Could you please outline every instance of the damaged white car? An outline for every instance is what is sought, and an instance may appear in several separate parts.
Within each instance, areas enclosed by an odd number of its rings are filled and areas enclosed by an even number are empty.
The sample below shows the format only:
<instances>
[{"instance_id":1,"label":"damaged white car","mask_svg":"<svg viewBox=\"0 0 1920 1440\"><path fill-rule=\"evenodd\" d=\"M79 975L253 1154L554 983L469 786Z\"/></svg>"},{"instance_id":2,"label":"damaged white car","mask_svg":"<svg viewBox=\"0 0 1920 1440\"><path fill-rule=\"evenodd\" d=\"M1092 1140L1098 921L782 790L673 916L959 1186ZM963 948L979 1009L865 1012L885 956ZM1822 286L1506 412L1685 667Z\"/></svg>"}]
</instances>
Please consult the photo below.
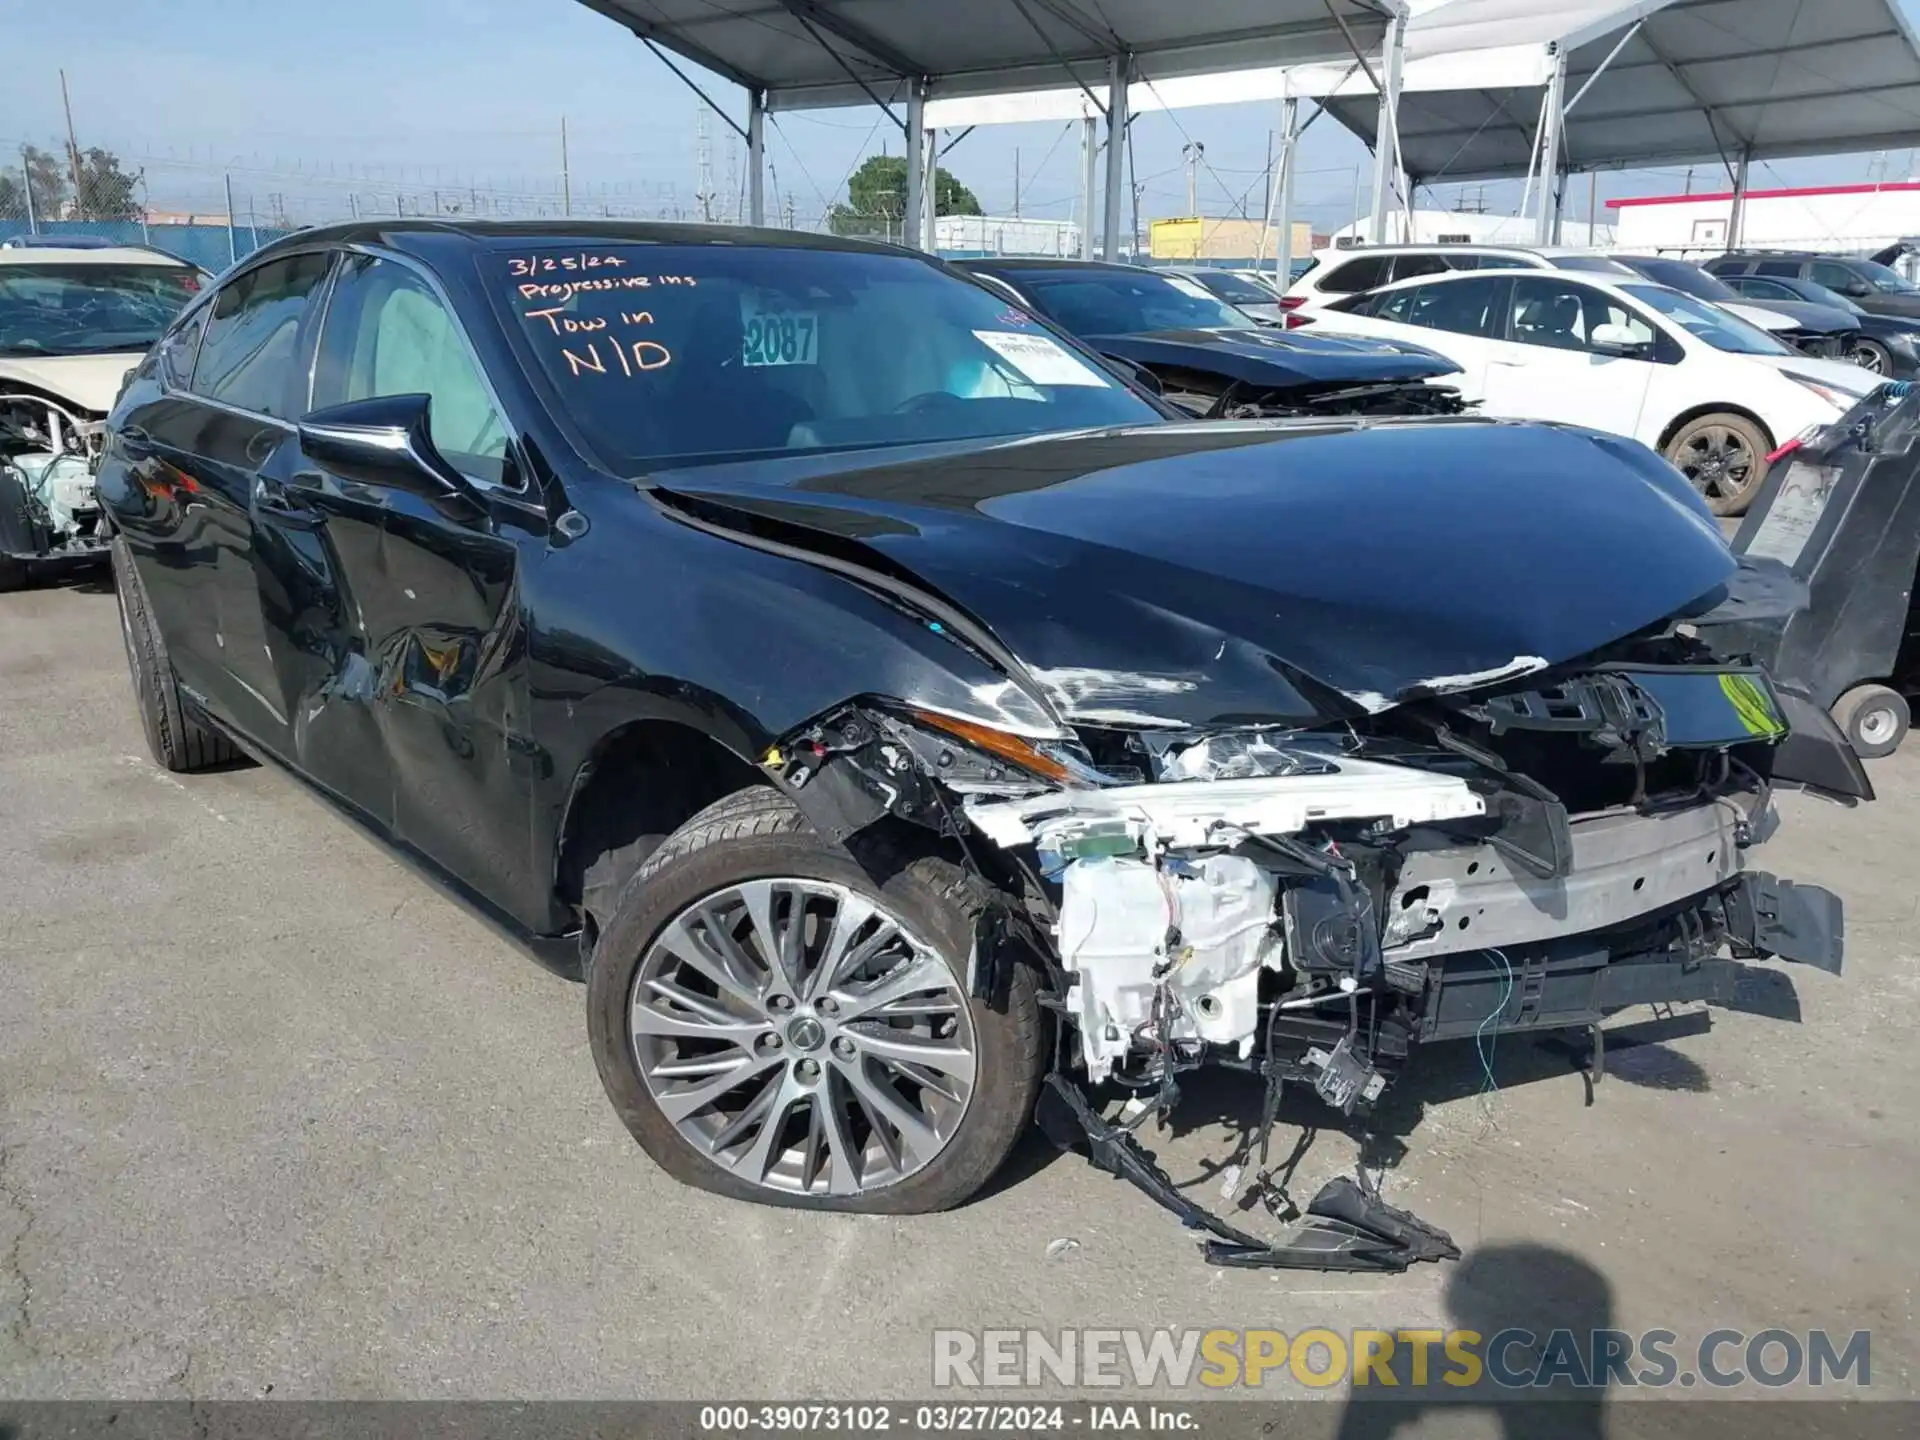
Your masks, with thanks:
<instances>
[{"instance_id":1,"label":"damaged white car","mask_svg":"<svg viewBox=\"0 0 1920 1440\"><path fill-rule=\"evenodd\" d=\"M0 248L0 591L18 588L32 576L106 558L93 480L104 422L127 374L200 286L202 271L160 252L129 248L22 247Z\"/></svg>"}]
</instances>

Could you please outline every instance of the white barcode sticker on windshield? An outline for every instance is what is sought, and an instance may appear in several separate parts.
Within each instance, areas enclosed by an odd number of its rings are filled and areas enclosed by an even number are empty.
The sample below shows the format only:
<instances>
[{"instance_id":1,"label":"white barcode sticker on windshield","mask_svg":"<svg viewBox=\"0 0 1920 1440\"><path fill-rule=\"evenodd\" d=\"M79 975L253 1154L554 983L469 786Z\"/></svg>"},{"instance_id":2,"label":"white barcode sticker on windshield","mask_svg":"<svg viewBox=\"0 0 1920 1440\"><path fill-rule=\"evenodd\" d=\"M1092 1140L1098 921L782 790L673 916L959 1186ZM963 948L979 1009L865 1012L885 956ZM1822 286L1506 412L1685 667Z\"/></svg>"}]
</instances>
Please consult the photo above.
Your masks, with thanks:
<instances>
[{"instance_id":1,"label":"white barcode sticker on windshield","mask_svg":"<svg viewBox=\"0 0 1920 1440\"><path fill-rule=\"evenodd\" d=\"M975 330L974 335L997 353L1028 381L1038 385L1109 387L1110 382L1044 333Z\"/></svg>"},{"instance_id":2,"label":"white barcode sticker on windshield","mask_svg":"<svg viewBox=\"0 0 1920 1440\"><path fill-rule=\"evenodd\" d=\"M812 312L782 311L755 311L743 305L743 365L748 366L817 365L818 315Z\"/></svg>"}]
</instances>

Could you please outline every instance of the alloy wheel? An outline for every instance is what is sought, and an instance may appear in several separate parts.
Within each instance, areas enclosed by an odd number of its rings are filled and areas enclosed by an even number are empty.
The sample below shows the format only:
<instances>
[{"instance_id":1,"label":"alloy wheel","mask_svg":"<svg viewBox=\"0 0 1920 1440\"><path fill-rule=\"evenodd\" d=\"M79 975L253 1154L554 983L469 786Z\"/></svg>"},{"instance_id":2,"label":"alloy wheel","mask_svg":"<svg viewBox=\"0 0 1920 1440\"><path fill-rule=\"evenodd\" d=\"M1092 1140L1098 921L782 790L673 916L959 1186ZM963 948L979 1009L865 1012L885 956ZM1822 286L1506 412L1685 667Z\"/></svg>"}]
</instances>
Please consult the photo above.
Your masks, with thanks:
<instances>
[{"instance_id":1,"label":"alloy wheel","mask_svg":"<svg viewBox=\"0 0 1920 1440\"><path fill-rule=\"evenodd\" d=\"M1886 367L1885 358L1879 346L1863 343L1854 347L1850 358L1858 367L1875 374L1885 373Z\"/></svg>"},{"instance_id":2,"label":"alloy wheel","mask_svg":"<svg viewBox=\"0 0 1920 1440\"><path fill-rule=\"evenodd\" d=\"M1675 458L1676 465L1708 500L1727 500L1741 496L1754 484L1759 468L1759 461L1739 434L1728 426L1710 425L1694 431Z\"/></svg>"},{"instance_id":3,"label":"alloy wheel","mask_svg":"<svg viewBox=\"0 0 1920 1440\"><path fill-rule=\"evenodd\" d=\"M688 1144L750 1184L795 1194L852 1195L899 1182L928 1165L961 1127L974 1088L977 1051L968 1001L948 964L880 903L843 885L811 879L773 877L726 886L688 905L663 927L641 960L628 1006L634 1059L655 1103Z\"/></svg>"}]
</instances>

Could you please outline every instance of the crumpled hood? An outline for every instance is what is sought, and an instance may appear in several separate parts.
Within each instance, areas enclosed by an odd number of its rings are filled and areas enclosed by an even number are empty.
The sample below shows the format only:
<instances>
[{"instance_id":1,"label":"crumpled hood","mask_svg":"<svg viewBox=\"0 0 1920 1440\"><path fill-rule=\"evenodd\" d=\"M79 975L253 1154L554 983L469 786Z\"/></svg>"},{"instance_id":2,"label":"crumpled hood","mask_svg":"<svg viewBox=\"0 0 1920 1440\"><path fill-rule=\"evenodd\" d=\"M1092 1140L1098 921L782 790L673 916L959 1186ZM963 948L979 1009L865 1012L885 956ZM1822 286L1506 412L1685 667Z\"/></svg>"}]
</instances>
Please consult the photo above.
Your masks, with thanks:
<instances>
[{"instance_id":1,"label":"crumpled hood","mask_svg":"<svg viewBox=\"0 0 1920 1440\"><path fill-rule=\"evenodd\" d=\"M1458 373L1460 367L1449 358L1418 346L1388 339L1363 336L1260 329L1224 330L1192 329L1121 335L1089 335L1082 341L1096 350L1147 366L1167 366L1201 370L1248 384L1279 388L1332 383L1425 380Z\"/></svg>"},{"instance_id":2,"label":"crumpled hood","mask_svg":"<svg viewBox=\"0 0 1920 1440\"><path fill-rule=\"evenodd\" d=\"M915 576L995 632L1064 719L1086 723L1196 725L1347 718L1423 692L1466 689L1577 657L1656 622L1717 591L1736 564L1714 521L1680 476L1641 444L1586 430L1470 419L1415 422L1185 424L1070 435L966 449L806 456L661 473L647 482L672 496L702 497L706 516L744 511L774 523L788 543L817 542Z\"/></svg>"},{"instance_id":3,"label":"crumpled hood","mask_svg":"<svg viewBox=\"0 0 1920 1440\"><path fill-rule=\"evenodd\" d=\"M0 356L0 391L9 388L8 382L18 381L57 398L73 406L104 416L112 409L128 371L140 364L144 350L96 355L53 356Z\"/></svg>"}]
</instances>

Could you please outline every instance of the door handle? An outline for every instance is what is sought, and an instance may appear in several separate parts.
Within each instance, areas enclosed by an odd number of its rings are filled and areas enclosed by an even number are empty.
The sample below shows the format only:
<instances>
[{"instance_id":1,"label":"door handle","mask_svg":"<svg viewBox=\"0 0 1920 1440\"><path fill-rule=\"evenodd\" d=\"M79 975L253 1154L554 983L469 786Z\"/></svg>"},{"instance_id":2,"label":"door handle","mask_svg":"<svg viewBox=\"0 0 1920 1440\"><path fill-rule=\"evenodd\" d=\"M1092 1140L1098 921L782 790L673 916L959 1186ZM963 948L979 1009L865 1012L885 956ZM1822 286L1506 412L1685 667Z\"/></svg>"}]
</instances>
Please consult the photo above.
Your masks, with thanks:
<instances>
[{"instance_id":1,"label":"door handle","mask_svg":"<svg viewBox=\"0 0 1920 1440\"><path fill-rule=\"evenodd\" d=\"M264 477L257 477L252 491L255 511L270 516L281 523L299 527L311 528L323 522L324 515L290 493L282 486Z\"/></svg>"},{"instance_id":2,"label":"door handle","mask_svg":"<svg viewBox=\"0 0 1920 1440\"><path fill-rule=\"evenodd\" d=\"M1528 362L1523 358L1511 358L1499 356L1495 356L1490 359L1490 364L1511 368L1524 368Z\"/></svg>"}]
</instances>

